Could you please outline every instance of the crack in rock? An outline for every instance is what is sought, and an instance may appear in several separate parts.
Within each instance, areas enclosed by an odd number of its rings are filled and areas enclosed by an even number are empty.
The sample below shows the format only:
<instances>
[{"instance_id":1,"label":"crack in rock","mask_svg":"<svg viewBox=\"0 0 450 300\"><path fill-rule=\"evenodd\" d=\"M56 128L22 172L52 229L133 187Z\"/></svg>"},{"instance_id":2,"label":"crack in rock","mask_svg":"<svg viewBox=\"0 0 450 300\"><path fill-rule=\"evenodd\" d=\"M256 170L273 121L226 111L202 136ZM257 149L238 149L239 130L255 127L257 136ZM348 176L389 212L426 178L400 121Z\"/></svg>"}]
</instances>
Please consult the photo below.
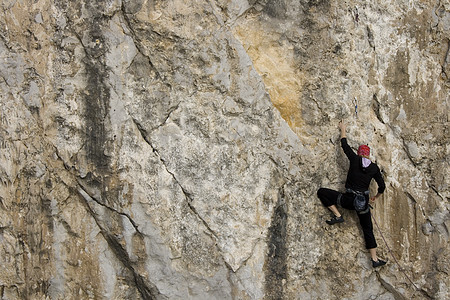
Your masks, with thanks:
<instances>
[{"instance_id":1,"label":"crack in rock","mask_svg":"<svg viewBox=\"0 0 450 300\"><path fill-rule=\"evenodd\" d=\"M449 62L450 56L450 39L448 39L447 42L447 50L445 54L443 62L441 68L441 75L444 79L449 80L450 80L449 74L447 74L447 66Z\"/></svg>"},{"instance_id":2,"label":"crack in rock","mask_svg":"<svg viewBox=\"0 0 450 300\"><path fill-rule=\"evenodd\" d=\"M153 131L160 128L166 124L170 117L172 113L178 109L180 105L181 101L174 105L176 106L170 108L168 111L167 115L161 124L152 129L152 131Z\"/></svg>"},{"instance_id":3,"label":"crack in rock","mask_svg":"<svg viewBox=\"0 0 450 300\"><path fill-rule=\"evenodd\" d=\"M97 225L102 235L112 251L125 268L129 270L133 276L134 283L140 294L143 299L167 299L167 297L160 293L160 292L156 285L147 280L136 271L130 258L127 251L123 247L114 235L109 232L102 224L92 206L95 203L111 211L127 218L139 235L144 235L138 228L137 224L134 221L127 213L121 212L103 203L87 192L81 181L77 178L78 187L77 191L85 201L87 209ZM57 148L55 147L58 159L62 162L65 169L73 176L78 177L72 173L73 170L67 165L57 152Z\"/></svg>"},{"instance_id":4,"label":"crack in rock","mask_svg":"<svg viewBox=\"0 0 450 300\"><path fill-rule=\"evenodd\" d=\"M133 118L133 121L137 127L142 137L145 141L152 149L152 150L161 162L165 169L171 176L177 185L179 186L187 201L188 206L193 213L199 218L211 234L217 239L217 234L212 230L208 224L200 215L192 204L193 199L192 194L187 191L176 177L174 173L170 171L165 160L161 156L158 149L154 146L148 137L147 132L137 120Z\"/></svg>"},{"instance_id":5,"label":"crack in rock","mask_svg":"<svg viewBox=\"0 0 450 300\"><path fill-rule=\"evenodd\" d=\"M97 200L89 195L80 185L78 191L85 201L87 208L97 225L103 237L104 237L110 248L120 262L132 273L136 287L143 299L167 299L167 297L161 294L156 285L151 283L136 271L130 258L127 251L123 247L116 237L105 229L99 220L97 215L90 203L94 202L103 207L105 207L128 218L137 231L136 225L127 214L121 213L101 203Z\"/></svg>"},{"instance_id":6,"label":"crack in rock","mask_svg":"<svg viewBox=\"0 0 450 300\"><path fill-rule=\"evenodd\" d=\"M405 296L399 291L390 283L385 280L379 272L375 272L378 280L384 288L390 292L394 297L395 300L406 300L409 299ZM412 295L410 299L413 299L413 295L417 293L421 293L420 294L423 298L424 299L431 299L433 298L428 295L427 295L425 291L422 289L417 288L414 284L415 283L411 283L415 286L413 286L414 290Z\"/></svg>"},{"instance_id":7,"label":"crack in rock","mask_svg":"<svg viewBox=\"0 0 450 300\"><path fill-rule=\"evenodd\" d=\"M382 277L377 271L376 275L379 281L383 287L393 295L395 300L407 300L407 298L403 295L392 285L382 278Z\"/></svg>"},{"instance_id":8,"label":"crack in rock","mask_svg":"<svg viewBox=\"0 0 450 300\"><path fill-rule=\"evenodd\" d=\"M372 31L370 27L367 24L366 28L367 32L367 36L370 47L375 51L375 49L374 36Z\"/></svg>"},{"instance_id":9,"label":"crack in rock","mask_svg":"<svg viewBox=\"0 0 450 300\"><path fill-rule=\"evenodd\" d=\"M158 70L154 65L150 57L143 52L138 42L135 42L139 40L138 39L132 25L125 8L125 1L123 1L121 7L121 13L126 24L129 30L131 39L132 39L135 46L138 52L147 59L150 66L155 73L156 75L156 79L160 79L164 80L163 76L162 76ZM160 36L162 35L157 32L153 30L151 32L155 33L156 35Z\"/></svg>"},{"instance_id":10,"label":"crack in rock","mask_svg":"<svg viewBox=\"0 0 450 300\"><path fill-rule=\"evenodd\" d=\"M91 200L95 202L99 205L106 208L111 211L127 218L137 232L141 235L143 235L143 233L139 231L138 225L134 222L134 221L127 213L121 212L103 203L94 196L87 192L85 186L84 188L83 183L78 180L79 188L78 192L86 199L86 197Z\"/></svg>"},{"instance_id":11,"label":"crack in rock","mask_svg":"<svg viewBox=\"0 0 450 300\"><path fill-rule=\"evenodd\" d=\"M192 194L187 191L182 185L176 177L174 173L170 171L165 160L161 156L158 149L154 147L152 143L147 136L147 132L137 120L133 119L133 121L137 127L142 137L145 141L152 149L152 150L159 159L167 172L170 174L174 181L180 188L185 197L187 205L192 212L203 224L208 232L214 237L216 241L215 245L219 253L222 253L221 257L225 265L230 272L236 273L242 265L235 270L233 268L225 259L221 250L217 244L217 241L219 238L217 234L201 216L194 206L192 204L193 199ZM250 256L247 260L252 256Z\"/></svg>"}]
</instances>

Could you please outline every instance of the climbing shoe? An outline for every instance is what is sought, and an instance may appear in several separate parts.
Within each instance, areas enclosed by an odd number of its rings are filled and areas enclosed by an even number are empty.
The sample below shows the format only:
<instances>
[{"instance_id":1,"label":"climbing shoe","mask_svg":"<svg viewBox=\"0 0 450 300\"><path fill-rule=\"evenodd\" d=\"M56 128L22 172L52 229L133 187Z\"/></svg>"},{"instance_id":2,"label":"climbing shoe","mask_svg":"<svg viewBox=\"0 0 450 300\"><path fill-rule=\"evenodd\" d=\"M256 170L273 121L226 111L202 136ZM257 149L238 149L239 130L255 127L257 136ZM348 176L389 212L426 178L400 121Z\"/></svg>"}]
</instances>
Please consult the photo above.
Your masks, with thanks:
<instances>
[{"instance_id":1,"label":"climbing shoe","mask_svg":"<svg viewBox=\"0 0 450 300\"><path fill-rule=\"evenodd\" d=\"M326 220L326 223L330 225L337 224L335 223L340 223L344 222L344 220L342 216L338 217L334 216L329 220Z\"/></svg>"},{"instance_id":2,"label":"climbing shoe","mask_svg":"<svg viewBox=\"0 0 450 300\"><path fill-rule=\"evenodd\" d=\"M386 264L386 261L384 261L380 259L379 259L376 261L372 260L372 264L373 268L376 268L382 266Z\"/></svg>"}]
</instances>

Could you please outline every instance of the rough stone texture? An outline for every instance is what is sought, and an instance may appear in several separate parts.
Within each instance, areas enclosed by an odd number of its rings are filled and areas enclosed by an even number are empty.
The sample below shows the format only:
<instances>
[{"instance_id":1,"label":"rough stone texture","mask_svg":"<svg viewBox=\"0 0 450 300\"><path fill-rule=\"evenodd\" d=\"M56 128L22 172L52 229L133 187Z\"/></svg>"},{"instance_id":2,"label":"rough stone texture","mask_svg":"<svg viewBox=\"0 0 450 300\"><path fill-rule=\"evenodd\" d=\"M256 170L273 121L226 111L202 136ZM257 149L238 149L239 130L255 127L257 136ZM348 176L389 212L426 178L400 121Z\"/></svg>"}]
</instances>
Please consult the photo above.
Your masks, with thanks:
<instances>
[{"instance_id":1,"label":"rough stone texture","mask_svg":"<svg viewBox=\"0 0 450 300\"><path fill-rule=\"evenodd\" d=\"M450 7L449 1L213 0L98 0L94 1L2 0L0 19L0 295L1 299L446 299L450 298L449 193ZM389 259L387 267L373 271L354 214L345 211L346 223L330 228L323 224L328 214L314 194L321 185L342 190L348 162L340 149L337 126L340 119L347 119L350 144L368 143L372 148L372 157L383 170L388 189L375 205L374 216L390 248L376 230L380 256ZM390 255L389 247L400 263L400 268Z\"/></svg>"}]
</instances>

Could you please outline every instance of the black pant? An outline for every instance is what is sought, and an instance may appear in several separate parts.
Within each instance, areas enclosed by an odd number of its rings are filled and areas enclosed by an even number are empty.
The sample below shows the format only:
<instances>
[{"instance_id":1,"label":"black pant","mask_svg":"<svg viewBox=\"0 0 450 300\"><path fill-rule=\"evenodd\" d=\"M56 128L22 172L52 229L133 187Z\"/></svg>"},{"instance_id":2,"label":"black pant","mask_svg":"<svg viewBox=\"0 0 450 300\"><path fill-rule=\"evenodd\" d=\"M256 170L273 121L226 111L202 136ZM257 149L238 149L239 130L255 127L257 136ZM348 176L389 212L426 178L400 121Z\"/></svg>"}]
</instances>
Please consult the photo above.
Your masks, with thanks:
<instances>
[{"instance_id":1,"label":"black pant","mask_svg":"<svg viewBox=\"0 0 450 300\"><path fill-rule=\"evenodd\" d=\"M340 204L344 208L350 210L355 210L353 202L355 195L351 193L341 193L334 190L329 189L325 188L320 188L317 193L318 196L324 206L328 207L332 205L337 205L337 200L339 195L342 194ZM366 247L368 249L376 248L377 244L373 232L373 226L371 218L371 214L370 209L367 213L363 214L357 214L361 225L365 241Z\"/></svg>"}]
</instances>

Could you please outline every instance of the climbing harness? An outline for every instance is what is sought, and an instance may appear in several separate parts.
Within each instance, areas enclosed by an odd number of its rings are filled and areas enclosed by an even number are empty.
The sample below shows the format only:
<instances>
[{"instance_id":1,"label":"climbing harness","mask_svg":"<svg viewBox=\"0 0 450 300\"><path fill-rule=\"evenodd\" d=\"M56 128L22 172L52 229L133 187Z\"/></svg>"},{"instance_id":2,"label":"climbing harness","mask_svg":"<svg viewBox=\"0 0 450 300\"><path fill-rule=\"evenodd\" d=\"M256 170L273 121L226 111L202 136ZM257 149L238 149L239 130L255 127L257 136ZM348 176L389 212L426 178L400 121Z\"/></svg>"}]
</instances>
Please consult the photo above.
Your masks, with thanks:
<instances>
[{"instance_id":1,"label":"climbing harness","mask_svg":"<svg viewBox=\"0 0 450 300\"><path fill-rule=\"evenodd\" d=\"M357 111L358 106L358 102L356 97L354 97L353 101L355 109L355 117L358 118Z\"/></svg>"},{"instance_id":2,"label":"climbing harness","mask_svg":"<svg viewBox=\"0 0 450 300\"><path fill-rule=\"evenodd\" d=\"M350 193L355 196L353 201L354 207L357 213L360 214L364 214L369 212L368 197L369 199L369 191L361 192L352 190L352 189L347 188L345 192Z\"/></svg>"},{"instance_id":3,"label":"climbing harness","mask_svg":"<svg viewBox=\"0 0 450 300\"><path fill-rule=\"evenodd\" d=\"M406 273L404 269L400 264L393 253L386 240L375 218L373 214L371 215L372 219L374 222L379 231L382 238L387 247L390 254L394 260L400 270L414 287L416 290L422 292L415 284ZM373 208L370 204L370 208L374 209Z\"/></svg>"}]
</instances>

